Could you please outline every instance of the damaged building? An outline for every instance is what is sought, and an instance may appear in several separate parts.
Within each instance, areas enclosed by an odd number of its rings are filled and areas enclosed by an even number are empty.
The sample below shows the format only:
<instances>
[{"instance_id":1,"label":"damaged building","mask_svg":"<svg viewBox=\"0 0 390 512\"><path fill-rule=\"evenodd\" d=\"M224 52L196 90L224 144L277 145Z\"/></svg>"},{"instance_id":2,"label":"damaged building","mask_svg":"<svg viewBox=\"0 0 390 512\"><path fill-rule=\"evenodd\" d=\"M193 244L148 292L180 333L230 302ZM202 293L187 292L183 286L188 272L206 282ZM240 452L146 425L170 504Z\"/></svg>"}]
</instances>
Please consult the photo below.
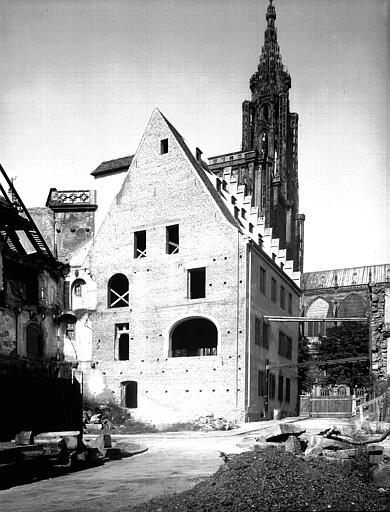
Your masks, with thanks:
<instances>
[{"instance_id":1,"label":"damaged building","mask_svg":"<svg viewBox=\"0 0 390 512\"><path fill-rule=\"evenodd\" d=\"M67 271L66 266L55 259L47 244L3 168L0 165L0 362L1 402L8 418L3 418L0 427L0 439L8 439L21 429L37 431L50 428L70 428L80 424L80 387L72 377L71 363L65 361L61 332L64 292L64 277Z\"/></svg>"},{"instance_id":2,"label":"damaged building","mask_svg":"<svg viewBox=\"0 0 390 512\"><path fill-rule=\"evenodd\" d=\"M297 158L298 116L289 109L290 77L281 59L275 27L275 9L271 2L267 9L265 37L258 67L250 82L252 100L244 102L242 150L210 158L206 165L198 148L193 156L180 134L158 109L154 110L135 155L103 162L92 173L96 191L50 191L46 208L34 209L33 216L51 240L55 251L71 267L68 279L67 325L63 334L64 350L83 373L84 390L93 396L115 401L130 409L135 417L159 423L182 421L209 414L247 421L268 417L277 409L286 415L295 413L297 402L297 370L288 366L297 361L298 324L270 322L269 316L298 316L300 293L299 285L303 259L303 215L299 215ZM273 365L282 367L272 371Z\"/></svg>"}]
</instances>

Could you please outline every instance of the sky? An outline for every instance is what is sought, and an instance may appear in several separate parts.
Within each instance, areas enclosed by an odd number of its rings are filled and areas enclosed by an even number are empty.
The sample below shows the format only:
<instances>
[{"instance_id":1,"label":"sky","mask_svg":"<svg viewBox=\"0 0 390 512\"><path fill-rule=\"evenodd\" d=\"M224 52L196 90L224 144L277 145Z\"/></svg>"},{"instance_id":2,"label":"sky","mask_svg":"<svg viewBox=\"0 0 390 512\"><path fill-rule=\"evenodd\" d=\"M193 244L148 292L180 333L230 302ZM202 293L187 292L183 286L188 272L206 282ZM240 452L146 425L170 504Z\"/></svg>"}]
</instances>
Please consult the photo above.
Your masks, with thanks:
<instances>
[{"instance_id":1,"label":"sky","mask_svg":"<svg viewBox=\"0 0 390 512\"><path fill-rule=\"evenodd\" d=\"M250 99L249 78L256 70L266 27L265 16L268 0L0 0L0 161L27 206L44 206L49 190L93 189L92 171L103 161L134 154L153 108L158 107L192 147L201 147L204 157L241 150L241 104L244 99ZM306 214L304 271L390 263L389 94L390 0L274 0L279 43L283 60L291 75L290 109L299 114L299 160L300 212Z\"/></svg>"}]
</instances>

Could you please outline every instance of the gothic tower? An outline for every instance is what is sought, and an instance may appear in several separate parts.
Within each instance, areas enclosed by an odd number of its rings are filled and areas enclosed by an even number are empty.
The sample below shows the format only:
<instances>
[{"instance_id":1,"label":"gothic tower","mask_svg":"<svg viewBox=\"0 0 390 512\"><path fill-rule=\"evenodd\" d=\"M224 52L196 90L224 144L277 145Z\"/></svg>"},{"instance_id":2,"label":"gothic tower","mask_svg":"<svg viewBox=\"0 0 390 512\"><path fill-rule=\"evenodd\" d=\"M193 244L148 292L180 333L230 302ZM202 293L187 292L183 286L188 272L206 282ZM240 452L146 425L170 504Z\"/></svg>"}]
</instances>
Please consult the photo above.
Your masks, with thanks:
<instances>
[{"instance_id":1,"label":"gothic tower","mask_svg":"<svg viewBox=\"0 0 390 512\"><path fill-rule=\"evenodd\" d=\"M272 227L274 236L280 239L280 247L285 248L288 259L293 259L295 270L303 270L303 229L304 215L299 215L298 164L298 114L290 112L289 93L291 86L291 77L283 64L277 39L277 30L275 26L276 13L272 0L270 0L266 14L267 26L265 32L263 45L257 70L250 78L251 100L242 102L242 151L254 155L245 171L242 167L238 173L238 181L249 187L249 191L252 195L252 204L259 207L261 215L264 219L266 227ZM212 164L212 171L217 171Z\"/></svg>"}]
</instances>

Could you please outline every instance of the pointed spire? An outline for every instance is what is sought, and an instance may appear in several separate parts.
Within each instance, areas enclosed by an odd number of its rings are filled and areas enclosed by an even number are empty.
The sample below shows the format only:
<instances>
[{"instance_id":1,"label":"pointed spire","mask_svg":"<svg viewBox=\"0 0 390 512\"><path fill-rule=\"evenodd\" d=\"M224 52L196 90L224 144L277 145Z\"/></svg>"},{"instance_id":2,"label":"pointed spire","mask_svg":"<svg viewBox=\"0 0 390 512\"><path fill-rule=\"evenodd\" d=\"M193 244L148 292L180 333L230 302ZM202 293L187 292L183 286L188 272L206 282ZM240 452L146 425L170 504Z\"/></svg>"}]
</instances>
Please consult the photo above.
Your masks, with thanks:
<instances>
[{"instance_id":1,"label":"pointed spire","mask_svg":"<svg viewBox=\"0 0 390 512\"><path fill-rule=\"evenodd\" d=\"M273 0L270 0L270 4L269 4L267 9L266 18L268 25L268 27L274 27L274 23L276 18L275 6L274 8L273 3L272 5Z\"/></svg>"}]
</instances>

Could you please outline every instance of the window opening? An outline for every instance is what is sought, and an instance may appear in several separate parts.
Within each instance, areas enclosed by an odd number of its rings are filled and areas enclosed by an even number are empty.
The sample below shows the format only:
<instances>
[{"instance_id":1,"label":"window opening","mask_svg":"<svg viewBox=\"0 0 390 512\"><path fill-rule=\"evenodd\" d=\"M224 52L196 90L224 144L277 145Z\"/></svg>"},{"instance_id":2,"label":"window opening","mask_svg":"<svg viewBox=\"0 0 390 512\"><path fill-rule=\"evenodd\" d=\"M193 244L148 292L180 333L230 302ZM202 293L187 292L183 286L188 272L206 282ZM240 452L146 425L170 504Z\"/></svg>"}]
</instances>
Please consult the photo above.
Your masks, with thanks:
<instances>
[{"instance_id":1,"label":"window opening","mask_svg":"<svg viewBox=\"0 0 390 512\"><path fill-rule=\"evenodd\" d=\"M270 373L269 376L269 399L274 399L275 397L275 375L272 373Z\"/></svg>"},{"instance_id":2,"label":"window opening","mask_svg":"<svg viewBox=\"0 0 390 512\"><path fill-rule=\"evenodd\" d=\"M266 375L264 371L259 370L258 373L258 396L266 396L267 393L266 388Z\"/></svg>"},{"instance_id":3,"label":"window opening","mask_svg":"<svg viewBox=\"0 0 390 512\"><path fill-rule=\"evenodd\" d=\"M261 320L259 317L255 317L255 343L256 345L260 345L261 343Z\"/></svg>"},{"instance_id":4,"label":"window opening","mask_svg":"<svg viewBox=\"0 0 390 512\"><path fill-rule=\"evenodd\" d=\"M126 381L121 383L122 399L122 405L127 408L138 408L138 383L135 381Z\"/></svg>"},{"instance_id":5,"label":"window opening","mask_svg":"<svg viewBox=\"0 0 390 512\"><path fill-rule=\"evenodd\" d=\"M115 339L118 349L118 359L121 361L125 360L129 360L129 323L121 323L119 324L115 324Z\"/></svg>"},{"instance_id":6,"label":"window opening","mask_svg":"<svg viewBox=\"0 0 390 512\"><path fill-rule=\"evenodd\" d=\"M127 277L122 274L116 274L109 279L108 290L108 307L110 308L125 307L129 306L129 286Z\"/></svg>"},{"instance_id":7,"label":"window opening","mask_svg":"<svg viewBox=\"0 0 390 512\"><path fill-rule=\"evenodd\" d=\"M203 318L191 318L182 322L175 327L172 332L172 357L210 356L217 355L218 334L216 326L210 320Z\"/></svg>"},{"instance_id":8,"label":"window opening","mask_svg":"<svg viewBox=\"0 0 390 512\"><path fill-rule=\"evenodd\" d=\"M292 358L292 338L288 336L287 336L282 332L280 330L279 335L279 339L278 354L286 358L291 360Z\"/></svg>"},{"instance_id":9,"label":"window opening","mask_svg":"<svg viewBox=\"0 0 390 512\"><path fill-rule=\"evenodd\" d=\"M175 254L179 252L179 225L174 225L170 226L166 226L166 253L169 254Z\"/></svg>"},{"instance_id":10,"label":"window opening","mask_svg":"<svg viewBox=\"0 0 390 512\"><path fill-rule=\"evenodd\" d=\"M75 324L73 323L66 323L66 327L65 331L66 337L67 337L72 340L76 339L75 338Z\"/></svg>"},{"instance_id":11,"label":"window opening","mask_svg":"<svg viewBox=\"0 0 390 512\"><path fill-rule=\"evenodd\" d=\"M283 376L279 375L278 382L278 399L281 403L283 400L283 394L284 380Z\"/></svg>"},{"instance_id":12,"label":"window opening","mask_svg":"<svg viewBox=\"0 0 390 512\"><path fill-rule=\"evenodd\" d=\"M160 152L161 154L165 154L168 153L168 139L166 138L167 139L162 139L160 143Z\"/></svg>"},{"instance_id":13,"label":"window opening","mask_svg":"<svg viewBox=\"0 0 390 512\"><path fill-rule=\"evenodd\" d=\"M290 292L288 295L288 311L291 315L292 313L292 295Z\"/></svg>"},{"instance_id":14,"label":"window opening","mask_svg":"<svg viewBox=\"0 0 390 512\"><path fill-rule=\"evenodd\" d=\"M266 272L264 268L262 267L260 267L260 292L263 294L265 294L266 290Z\"/></svg>"},{"instance_id":15,"label":"window opening","mask_svg":"<svg viewBox=\"0 0 390 512\"><path fill-rule=\"evenodd\" d=\"M275 303L276 303L276 280L273 278L271 278L271 301Z\"/></svg>"},{"instance_id":16,"label":"window opening","mask_svg":"<svg viewBox=\"0 0 390 512\"><path fill-rule=\"evenodd\" d=\"M282 285L280 288L280 307L283 309L285 309L285 289Z\"/></svg>"},{"instance_id":17,"label":"window opening","mask_svg":"<svg viewBox=\"0 0 390 512\"><path fill-rule=\"evenodd\" d=\"M262 341L264 348L268 349L269 347L269 325L267 322L263 322L263 326Z\"/></svg>"},{"instance_id":18,"label":"window opening","mask_svg":"<svg viewBox=\"0 0 390 512\"><path fill-rule=\"evenodd\" d=\"M134 233L134 258L139 258L146 257L146 231L142 230L144 231L139 231Z\"/></svg>"},{"instance_id":19,"label":"window opening","mask_svg":"<svg viewBox=\"0 0 390 512\"><path fill-rule=\"evenodd\" d=\"M286 376L285 393L285 402L289 403L290 401L290 378L287 378Z\"/></svg>"},{"instance_id":20,"label":"window opening","mask_svg":"<svg viewBox=\"0 0 390 512\"><path fill-rule=\"evenodd\" d=\"M206 268L202 267L204 268L200 268L192 269L188 270L188 296L190 299L205 298L206 271Z\"/></svg>"}]
</instances>

